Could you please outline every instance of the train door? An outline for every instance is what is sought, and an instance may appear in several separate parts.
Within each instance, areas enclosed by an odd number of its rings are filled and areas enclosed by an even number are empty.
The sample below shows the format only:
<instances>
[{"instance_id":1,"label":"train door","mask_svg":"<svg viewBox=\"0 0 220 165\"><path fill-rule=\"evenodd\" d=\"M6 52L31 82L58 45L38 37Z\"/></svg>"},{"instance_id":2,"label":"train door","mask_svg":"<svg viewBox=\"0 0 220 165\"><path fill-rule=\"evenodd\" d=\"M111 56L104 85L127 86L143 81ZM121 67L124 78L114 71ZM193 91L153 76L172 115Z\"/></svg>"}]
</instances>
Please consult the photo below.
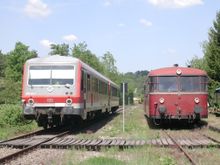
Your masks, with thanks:
<instances>
[{"instance_id":1,"label":"train door","mask_svg":"<svg viewBox=\"0 0 220 165\"><path fill-rule=\"evenodd\" d=\"M112 93L111 89L111 85L109 81L108 86L108 97L107 95L108 99L108 106L110 112L111 109L111 91Z\"/></svg>"},{"instance_id":2,"label":"train door","mask_svg":"<svg viewBox=\"0 0 220 165\"><path fill-rule=\"evenodd\" d=\"M87 94L87 76L86 71L82 70L81 75L81 94L83 97L84 110L85 108L86 110L86 106Z\"/></svg>"},{"instance_id":3,"label":"train door","mask_svg":"<svg viewBox=\"0 0 220 165\"><path fill-rule=\"evenodd\" d=\"M86 96L87 110L89 108L90 110L91 106L91 77L89 73L88 72L86 78L87 76L87 94L86 92L87 96Z\"/></svg>"}]
</instances>

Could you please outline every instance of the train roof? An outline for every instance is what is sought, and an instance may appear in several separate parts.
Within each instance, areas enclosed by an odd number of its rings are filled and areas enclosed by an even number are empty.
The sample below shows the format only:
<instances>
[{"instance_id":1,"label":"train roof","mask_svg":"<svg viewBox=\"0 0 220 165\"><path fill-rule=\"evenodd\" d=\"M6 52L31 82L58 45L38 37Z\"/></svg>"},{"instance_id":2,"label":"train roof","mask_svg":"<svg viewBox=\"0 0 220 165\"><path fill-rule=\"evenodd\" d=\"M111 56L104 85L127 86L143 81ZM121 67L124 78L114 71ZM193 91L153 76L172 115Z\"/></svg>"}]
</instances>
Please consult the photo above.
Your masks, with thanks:
<instances>
[{"instance_id":1,"label":"train roof","mask_svg":"<svg viewBox=\"0 0 220 165\"><path fill-rule=\"evenodd\" d=\"M119 86L108 78L103 75L91 67L87 64L83 62L79 59L74 57L68 56L52 55L53 56L40 57L34 58L27 60L25 64L29 65L34 64L43 64L41 63L50 64L54 63L59 64L66 64L81 63L83 67L94 74L95 74L105 81L107 81L109 82L114 86L118 88L119 88Z\"/></svg>"},{"instance_id":2,"label":"train roof","mask_svg":"<svg viewBox=\"0 0 220 165\"><path fill-rule=\"evenodd\" d=\"M26 61L26 64L31 64L46 63L72 63L79 62L80 60L76 58L68 56L52 55L53 56L39 57L30 59Z\"/></svg>"},{"instance_id":3,"label":"train roof","mask_svg":"<svg viewBox=\"0 0 220 165\"><path fill-rule=\"evenodd\" d=\"M164 68L156 69L149 72L148 76L164 76L179 75L177 74L182 75L206 75L208 74L204 71L200 69L193 68L187 67L166 67Z\"/></svg>"}]
</instances>

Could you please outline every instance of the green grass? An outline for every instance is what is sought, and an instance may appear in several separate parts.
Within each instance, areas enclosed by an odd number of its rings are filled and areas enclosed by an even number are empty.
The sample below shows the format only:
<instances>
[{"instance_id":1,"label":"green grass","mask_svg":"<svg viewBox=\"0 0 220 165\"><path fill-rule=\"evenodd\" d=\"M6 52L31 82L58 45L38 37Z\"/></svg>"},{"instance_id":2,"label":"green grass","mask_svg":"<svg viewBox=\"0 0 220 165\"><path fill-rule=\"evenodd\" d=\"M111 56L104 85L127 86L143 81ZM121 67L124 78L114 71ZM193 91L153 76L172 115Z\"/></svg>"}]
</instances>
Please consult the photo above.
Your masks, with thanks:
<instances>
[{"instance_id":1,"label":"green grass","mask_svg":"<svg viewBox=\"0 0 220 165\"><path fill-rule=\"evenodd\" d=\"M34 122L29 123L29 121L27 121L23 118L22 114L22 110L20 105L6 104L1 104L0 107L0 140L8 139L14 136L32 131L37 129L37 124Z\"/></svg>"},{"instance_id":2,"label":"green grass","mask_svg":"<svg viewBox=\"0 0 220 165\"><path fill-rule=\"evenodd\" d=\"M126 165L126 163L122 161L112 158L104 157L92 157L94 158L90 158L78 164L79 165Z\"/></svg>"},{"instance_id":3,"label":"green grass","mask_svg":"<svg viewBox=\"0 0 220 165\"><path fill-rule=\"evenodd\" d=\"M86 138L90 139L97 138L116 138L135 139L143 139L145 140L155 138L159 138L161 135L160 130L150 129L145 118L143 110L141 106L137 106L139 107L135 107L129 108L131 107L126 108L125 115L125 130L123 133L123 125L122 120L123 122L123 117L122 113L116 116L108 123L99 129L96 133L92 134L91 134L82 133L76 136L79 138Z\"/></svg>"},{"instance_id":4,"label":"green grass","mask_svg":"<svg viewBox=\"0 0 220 165\"><path fill-rule=\"evenodd\" d=\"M170 149L161 148L157 148L149 146L144 146L146 147L136 148L126 149L122 151L117 149L117 148L104 149L99 152L81 150L77 150L73 149L73 150L67 152L64 160L67 161L63 164L74 165L101 165L105 164L110 165L146 165L146 164L153 165L157 164L160 165L176 165L177 163L172 155L168 152ZM181 164L187 164L187 161L183 160L179 160Z\"/></svg>"},{"instance_id":5,"label":"green grass","mask_svg":"<svg viewBox=\"0 0 220 165\"><path fill-rule=\"evenodd\" d=\"M8 139L12 137L17 136L21 134L27 133L35 130L38 129L37 124L34 122L23 126L9 126L2 128L0 128L0 140L3 140Z\"/></svg>"}]
</instances>

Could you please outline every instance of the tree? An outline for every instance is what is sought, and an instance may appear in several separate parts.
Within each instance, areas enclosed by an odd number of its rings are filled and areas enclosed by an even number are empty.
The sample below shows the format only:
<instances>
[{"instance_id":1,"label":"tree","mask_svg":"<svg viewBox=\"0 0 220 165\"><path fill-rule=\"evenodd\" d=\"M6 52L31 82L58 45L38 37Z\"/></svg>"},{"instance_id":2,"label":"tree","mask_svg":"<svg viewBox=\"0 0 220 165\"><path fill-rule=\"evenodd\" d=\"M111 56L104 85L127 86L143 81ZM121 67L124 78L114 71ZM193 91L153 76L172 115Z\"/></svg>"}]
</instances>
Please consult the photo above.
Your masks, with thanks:
<instances>
[{"instance_id":1,"label":"tree","mask_svg":"<svg viewBox=\"0 0 220 165\"><path fill-rule=\"evenodd\" d=\"M87 44L84 42L82 43L77 44L79 45L75 44L74 43L74 47L72 49L72 56L80 59L81 60L85 63L89 65L93 68L97 70L99 72L103 73L103 67L100 61L98 60L100 59L87 48Z\"/></svg>"},{"instance_id":2,"label":"tree","mask_svg":"<svg viewBox=\"0 0 220 165\"><path fill-rule=\"evenodd\" d=\"M0 49L0 80L3 76L4 78L4 74L6 63L6 57L1 51Z\"/></svg>"},{"instance_id":3,"label":"tree","mask_svg":"<svg viewBox=\"0 0 220 165\"><path fill-rule=\"evenodd\" d=\"M56 55L67 56L69 55L69 45L64 43L62 44L51 44L51 48L50 46L51 50L52 51L48 54L52 55Z\"/></svg>"},{"instance_id":4,"label":"tree","mask_svg":"<svg viewBox=\"0 0 220 165\"><path fill-rule=\"evenodd\" d=\"M213 21L213 27L211 27L208 33L208 41L204 42L203 47L204 55L204 59L206 64L206 68L205 68L210 78L209 83L208 89L209 91L209 101L212 106L213 104L214 96L214 92L217 87L219 87L220 83L220 60L220 10L216 15L216 20Z\"/></svg>"},{"instance_id":5,"label":"tree","mask_svg":"<svg viewBox=\"0 0 220 165\"><path fill-rule=\"evenodd\" d=\"M206 70L209 76L214 80L220 82L220 45L220 10L216 15L216 20L213 21L213 27L211 27L208 34L209 36L208 41L203 44L205 59L207 64L207 68Z\"/></svg>"},{"instance_id":6,"label":"tree","mask_svg":"<svg viewBox=\"0 0 220 165\"><path fill-rule=\"evenodd\" d=\"M190 61L187 61L187 65L193 67L191 68L196 68L204 70L206 70L206 62L204 58L199 58L198 56L194 56Z\"/></svg>"},{"instance_id":7,"label":"tree","mask_svg":"<svg viewBox=\"0 0 220 165\"><path fill-rule=\"evenodd\" d=\"M113 56L110 52L106 52L101 59L102 64L104 67L104 74L112 80L116 82L118 79L118 74L119 76L118 71L116 65L115 67L116 61Z\"/></svg>"},{"instance_id":8,"label":"tree","mask_svg":"<svg viewBox=\"0 0 220 165\"><path fill-rule=\"evenodd\" d=\"M6 79L14 81L14 82L21 81L22 77L22 72L25 61L31 58L37 57L37 52L33 50L31 51L27 50L29 49L29 46L27 46L20 42L17 42L13 51L12 51L7 54L7 66L5 71L5 75Z\"/></svg>"}]
</instances>

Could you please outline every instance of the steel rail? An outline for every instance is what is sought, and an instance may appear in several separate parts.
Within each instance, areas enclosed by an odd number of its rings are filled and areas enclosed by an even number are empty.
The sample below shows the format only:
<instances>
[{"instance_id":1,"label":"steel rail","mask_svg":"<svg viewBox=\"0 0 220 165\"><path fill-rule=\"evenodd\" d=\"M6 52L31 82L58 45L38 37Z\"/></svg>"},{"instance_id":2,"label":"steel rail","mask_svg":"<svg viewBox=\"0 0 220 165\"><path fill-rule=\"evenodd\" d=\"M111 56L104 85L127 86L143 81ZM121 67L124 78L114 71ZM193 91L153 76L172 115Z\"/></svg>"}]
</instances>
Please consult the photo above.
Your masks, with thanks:
<instances>
[{"instance_id":1,"label":"steel rail","mask_svg":"<svg viewBox=\"0 0 220 165\"><path fill-rule=\"evenodd\" d=\"M220 144L220 141L208 135L204 134L201 135L203 136L219 144Z\"/></svg>"},{"instance_id":2,"label":"steel rail","mask_svg":"<svg viewBox=\"0 0 220 165\"><path fill-rule=\"evenodd\" d=\"M21 150L17 152L6 156L2 158L0 158L0 164L5 164L3 163L9 162L13 159L14 159L24 154L32 151L43 143L45 143L49 141L54 139L55 138L63 136L69 133L71 131L66 131L64 132L59 134L54 136L55 137L52 137L36 144Z\"/></svg>"},{"instance_id":3,"label":"steel rail","mask_svg":"<svg viewBox=\"0 0 220 165\"><path fill-rule=\"evenodd\" d=\"M168 132L164 131L165 133L174 143L180 150L180 152L181 150L188 159L191 163L192 165L196 165L195 161L193 159L186 151L175 139L171 136Z\"/></svg>"},{"instance_id":4,"label":"steel rail","mask_svg":"<svg viewBox=\"0 0 220 165\"><path fill-rule=\"evenodd\" d=\"M3 143L8 142L14 140L21 139L19 138L24 138L35 135L41 133L42 133L46 130L37 130L39 131L34 131L29 133L20 135L12 138L10 139L5 140L0 142L0 144Z\"/></svg>"}]
</instances>

